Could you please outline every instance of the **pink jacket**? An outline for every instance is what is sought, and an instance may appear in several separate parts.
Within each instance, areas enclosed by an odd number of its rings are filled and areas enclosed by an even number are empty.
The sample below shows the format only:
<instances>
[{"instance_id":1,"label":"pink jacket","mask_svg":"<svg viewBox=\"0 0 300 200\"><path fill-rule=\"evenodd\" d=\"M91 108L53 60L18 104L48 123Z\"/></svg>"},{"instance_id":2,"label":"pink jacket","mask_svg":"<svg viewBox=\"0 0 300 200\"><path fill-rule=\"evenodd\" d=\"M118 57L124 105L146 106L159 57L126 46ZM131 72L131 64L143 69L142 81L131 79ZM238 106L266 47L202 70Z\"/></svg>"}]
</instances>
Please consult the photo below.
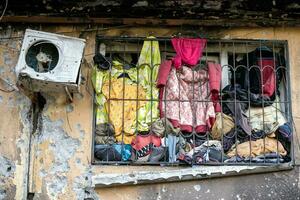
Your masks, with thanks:
<instances>
[{"instance_id":1,"label":"pink jacket","mask_svg":"<svg viewBox=\"0 0 300 200\"><path fill-rule=\"evenodd\" d=\"M192 132L193 126L197 132L204 132L211 128L215 118L215 112L220 112L221 108L218 102L219 98L219 94L221 77L221 65L213 63L208 63L208 74L205 70L194 71L189 68L195 66L201 58L203 50L206 44L206 40L184 39L173 39L172 42L174 48L177 54L172 60L167 60L161 63L158 74L157 87L160 88L160 101L159 105L161 116L162 117L166 116L172 123L174 127L180 127L182 131ZM176 71L176 69L181 69L180 71ZM198 102L202 100L204 102ZM213 102L207 102L211 100Z\"/></svg>"},{"instance_id":2,"label":"pink jacket","mask_svg":"<svg viewBox=\"0 0 300 200\"><path fill-rule=\"evenodd\" d=\"M160 102L160 109L161 117L166 117L170 120L174 127L180 127L181 130L187 132L192 132L194 126L196 133L205 132L211 128L215 118L215 113L213 105L213 102L209 102L210 100L210 93L208 81L208 73L204 70L194 71L188 67L183 66L179 72L174 68L172 68L168 77L169 77L165 86L162 90Z\"/></svg>"}]
</instances>

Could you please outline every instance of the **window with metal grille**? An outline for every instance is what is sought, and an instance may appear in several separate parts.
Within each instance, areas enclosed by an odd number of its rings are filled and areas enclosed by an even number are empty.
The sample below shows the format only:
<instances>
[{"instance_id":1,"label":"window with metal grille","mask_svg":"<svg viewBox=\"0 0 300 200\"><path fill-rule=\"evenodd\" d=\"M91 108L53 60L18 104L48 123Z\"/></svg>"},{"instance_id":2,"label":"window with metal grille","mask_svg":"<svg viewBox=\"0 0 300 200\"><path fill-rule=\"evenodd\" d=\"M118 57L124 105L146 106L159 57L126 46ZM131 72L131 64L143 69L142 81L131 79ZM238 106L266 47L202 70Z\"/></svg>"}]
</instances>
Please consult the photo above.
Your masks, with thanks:
<instances>
[{"instance_id":1,"label":"window with metal grille","mask_svg":"<svg viewBox=\"0 0 300 200\"><path fill-rule=\"evenodd\" d=\"M291 161L293 157L292 144L292 127L287 42L275 40L226 40L170 38L111 37L97 36L96 41L96 54L94 58L93 83L95 90L93 160L93 164L138 164L185 165L275 165Z\"/></svg>"}]
</instances>

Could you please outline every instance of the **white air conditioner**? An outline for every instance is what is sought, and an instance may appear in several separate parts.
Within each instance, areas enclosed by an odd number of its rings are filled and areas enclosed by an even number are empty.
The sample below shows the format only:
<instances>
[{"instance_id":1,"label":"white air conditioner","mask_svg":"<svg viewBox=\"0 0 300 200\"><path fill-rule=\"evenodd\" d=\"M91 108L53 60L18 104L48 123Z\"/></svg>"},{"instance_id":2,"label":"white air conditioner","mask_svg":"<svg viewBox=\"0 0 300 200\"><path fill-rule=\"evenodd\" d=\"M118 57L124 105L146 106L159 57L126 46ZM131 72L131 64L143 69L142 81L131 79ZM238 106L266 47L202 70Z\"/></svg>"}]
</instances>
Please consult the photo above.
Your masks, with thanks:
<instances>
[{"instance_id":1,"label":"white air conditioner","mask_svg":"<svg viewBox=\"0 0 300 200\"><path fill-rule=\"evenodd\" d=\"M27 29L25 33L21 50L16 68L16 72L19 84L28 89L36 92L43 91L60 91L65 90L68 92L78 92L81 78L80 68L86 40L77 38L39 31Z\"/></svg>"}]
</instances>

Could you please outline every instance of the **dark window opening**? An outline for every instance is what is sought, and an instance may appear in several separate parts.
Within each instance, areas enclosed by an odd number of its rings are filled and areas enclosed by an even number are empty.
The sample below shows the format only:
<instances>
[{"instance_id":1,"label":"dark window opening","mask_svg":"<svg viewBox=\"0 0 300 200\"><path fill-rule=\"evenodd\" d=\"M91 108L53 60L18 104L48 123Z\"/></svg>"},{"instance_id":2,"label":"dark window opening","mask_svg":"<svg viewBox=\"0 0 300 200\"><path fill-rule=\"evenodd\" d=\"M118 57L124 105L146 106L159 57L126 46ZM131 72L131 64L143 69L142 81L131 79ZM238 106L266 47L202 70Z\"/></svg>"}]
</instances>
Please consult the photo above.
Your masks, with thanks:
<instances>
[{"instance_id":1,"label":"dark window opening","mask_svg":"<svg viewBox=\"0 0 300 200\"><path fill-rule=\"evenodd\" d=\"M291 161L293 157L292 146L292 127L287 45L286 41L252 40L215 40L193 39L185 42L182 38L161 38L139 38L107 37L97 36L97 53L94 58L95 66L93 73L93 82L95 91L93 164L149 164L174 165L274 165Z\"/></svg>"}]
</instances>

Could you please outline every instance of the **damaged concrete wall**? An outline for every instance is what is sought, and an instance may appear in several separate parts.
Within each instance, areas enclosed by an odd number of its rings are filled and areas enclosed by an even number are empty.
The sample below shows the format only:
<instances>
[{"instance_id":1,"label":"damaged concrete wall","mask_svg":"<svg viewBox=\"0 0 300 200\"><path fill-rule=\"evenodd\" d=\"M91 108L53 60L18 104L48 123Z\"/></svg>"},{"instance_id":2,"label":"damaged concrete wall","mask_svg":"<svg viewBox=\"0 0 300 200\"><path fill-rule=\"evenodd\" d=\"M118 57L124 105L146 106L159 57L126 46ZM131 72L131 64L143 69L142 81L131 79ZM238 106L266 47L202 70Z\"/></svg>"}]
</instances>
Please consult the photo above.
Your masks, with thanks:
<instances>
[{"instance_id":1,"label":"damaged concrete wall","mask_svg":"<svg viewBox=\"0 0 300 200\"><path fill-rule=\"evenodd\" d=\"M0 132L1 141L0 150L0 199L26 199L27 195L27 191L34 192L36 199L79 199L84 199L85 195L84 188L88 187L91 158L91 128L92 114L91 93L86 92L83 86L82 93L74 95L74 100L71 104L65 94L53 94L53 96L46 94L40 94L45 98L46 104L41 109L35 130L32 125L34 117L31 100L36 103L37 99L30 94L27 96L19 91L11 91L12 89L7 83L1 80L1 89L6 90L11 92L0 91L0 111L5 114L0 117L1 121ZM16 80L14 68L17 61L24 30L18 32L7 29L2 33L1 38L15 38L13 39L1 39L1 44L0 53L1 57L0 62L1 78L14 85L16 84ZM86 54L92 54L88 51L94 50L94 36L87 45ZM84 76L89 70L83 66ZM60 31L67 31L73 29L64 28ZM56 32L58 31L47 29L51 32ZM89 59L90 55L84 58ZM30 169L28 167L31 162Z\"/></svg>"},{"instance_id":2,"label":"damaged concrete wall","mask_svg":"<svg viewBox=\"0 0 300 200\"><path fill-rule=\"evenodd\" d=\"M45 99L45 104L40 102L38 119L34 120L36 116L32 104L36 105L36 98L18 91L6 92L0 90L0 113L4 113L0 116L0 199L26 199L27 192L34 193L34 199L142 199L181 199L185 198L196 199L250 199L254 198L273 199L279 199L285 197L289 199L296 199L299 195L299 178L300 174L297 166L291 171L271 173L262 175L250 175L243 177L209 179L198 181L180 182L164 184L153 184L134 186L120 186L98 189L92 188L92 178L97 175L111 173L133 173L137 171L151 171L177 169L177 167L168 168L145 166L141 167L135 166L91 166L92 124L93 113L92 108L92 89L90 83L90 67L84 63L82 73L86 81L81 87L81 93L75 95L72 103L65 94L52 94L42 93L40 99ZM296 130L300 130L300 109L297 105L300 99L300 91L297 87L300 83L300 48L300 29L292 28L259 28L255 29L235 29L220 31L210 31L213 35L222 38L263 39L270 39L287 40L289 44L289 52L291 72L293 112ZM116 28L101 30L95 27L96 31L80 32L86 27L60 26L41 26L36 28L46 31L62 33L71 36L81 37L87 39L87 45L85 51L85 63L91 62L95 47L95 34L124 35L145 36L151 31L154 35L167 36L183 29L141 28ZM17 27L19 31L11 32L9 28L1 32L1 38L14 37L13 39L5 40L1 39L0 54L0 76L12 84L16 83L14 70L17 60L24 28ZM12 88L0 80L0 88L10 91ZM299 146L296 140L296 151Z\"/></svg>"},{"instance_id":3,"label":"damaged concrete wall","mask_svg":"<svg viewBox=\"0 0 300 200\"><path fill-rule=\"evenodd\" d=\"M223 200L265 199L263 200L280 199L289 199L293 200L299 199L299 195L300 191L299 186L299 170L298 168L292 171L242 176L213 179L208 179L204 181L199 181L177 182L165 184L154 184L134 186L128 186L98 189L97 192L102 199L109 199L113 200L116 199L129 200L133 199L144 200L182 199L209 200L214 199Z\"/></svg>"},{"instance_id":4,"label":"damaged concrete wall","mask_svg":"<svg viewBox=\"0 0 300 200\"><path fill-rule=\"evenodd\" d=\"M5 82L14 84L16 82L14 72L14 67L17 61L20 46L19 39L5 40L1 39L0 50L0 76L6 81L0 80L0 111L1 115L0 120L1 123L0 128L0 199L22 199L26 198L28 170L28 155L31 130L31 122L30 118L31 102L29 98L28 98L20 92L16 91ZM10 37L11 29L4 32L1 32L0 37L5 38Z\"/></svg>"}]
</instances>

